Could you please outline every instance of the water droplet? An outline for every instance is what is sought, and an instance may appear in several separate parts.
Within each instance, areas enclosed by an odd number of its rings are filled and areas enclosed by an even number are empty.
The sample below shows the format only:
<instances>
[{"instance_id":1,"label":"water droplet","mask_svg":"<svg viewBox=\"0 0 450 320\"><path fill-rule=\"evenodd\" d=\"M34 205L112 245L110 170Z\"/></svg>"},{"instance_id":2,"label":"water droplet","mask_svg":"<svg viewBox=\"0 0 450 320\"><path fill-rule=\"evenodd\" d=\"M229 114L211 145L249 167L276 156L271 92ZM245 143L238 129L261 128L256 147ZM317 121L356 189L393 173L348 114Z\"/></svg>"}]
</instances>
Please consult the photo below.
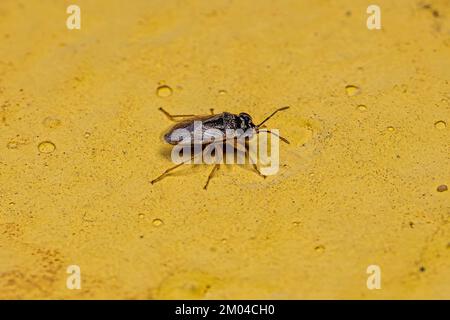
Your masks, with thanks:
<instances>
[{"instance_id":1,"label":"water droplet","mask_svg":"<svg viewBox=\"0 0 450 320\"><path fill-rule=\"evenodd\" d=\"M437 187L437 191L439 192L443 192L448 191L448 186L446 185L441 185Z\"/></svg>"},{"instance_id":2,"label":"water droplet","mask_svg":"<svg viewBox=\"0 0 450 320\"><path fill-rule=\"evenodd\" d=\"M319 245L315 247L314 250L319 253L323 253L325 251L325 247L323 245Z\"/></svg>"},{"instance_id":3,"label":"water droplet","mask_svg":"<svg viewBox=\"0 0 450 320\"><path fill-rule=\"evenodd\" d=\"M56 148L55 144L53 142L49 141L42 141L38 146L38 150L42 153L52 153Z\"/></svg>"},{"instance_id":4,"label":"water droplet","mask_svg":"<svg viewBox=\"0 0 450 320\"><path fill-rule=\"evenodd\" d=\"M390 132L394 132L395 130L395 128L391 126L390 126L386 128L388 129L387 130Z\"/></svg>"},{"instance_id":5,"label":"water droplet","mask_svg":"<svg viewBox=\"0 0 450 320\"><path fill-rule=\"evenodd\" d=\"M85 132L84 135L85 138L89 138L91 135L91 133L89 132Z\"/></svg>"},{"instance_id":6,"label":"water droplet","mask_svg":"<svg viewBox=\"0 0 450 320\"><path fill-rule=\"evenodd\" d=\"M442 121L438 121L434 123L435 127L435 128L441 130L446 128L446 122Z\"/></svg>"},{"instance_id":7,"label":"water droplet","mask_svg":"<svg viewBox=\"0 0 450 320\"><path fill-rule=\"evenodd\" d=\"M218 91L219 95L226 95L227 93L227 91L225 90L220 90Z\"/></svg>"},{"instance_id":8,"label":"water droplet","mask_svg":"<svg viewBox=\"0 0 450 320\"><path fill-rule=\"evenodd\" d=\"M367 107L366 106L361 104L362 105L358 105L357 108L358 111L363 112L367 111Z\"/></svg>"},{"instance_id":9,"label":"water droplet","mask_svg":"<svg viewBox=\"0 0 450 320\"><path fill-rule=\"evenodd\" d=\"M176 272L164 279L158 288L154 292L156 299L181 299L198 300L207 298L208 292L214 283L217 283L217 279L207 274L195 271L191 272L182 272Z\"/></svg>"},{"instance_id":10,"label":"water droplet","mask_svg":"<svg viewBox=\"0 0 450 320\"><path fill-rule=\"evenodd\" d=\"M347 95L350 96L354 96L360 93L360 88L354 85L348 85L345 87Z\"/></svg>"},{"instance_id":11,"label":"water droplet","mask_svg":"<svg viewBox=\"0 0 450 320\"><path fill-rule=\"evenodd\" d=\"M163 221L160 219L154 219L152 222L153 226L158 227L162 225L163 225Z\"/></svg>"},{"instance_id":12,"label":"water droplet","mask_svg":"<svg viewBox=\"0 0 450 320\"><path fill-rule=\"evenodd\" d=\"M291 223L295 226L298 226L302 223L299 221L295 221Z\"/></svg>"},{"instance_id":13,"label":"water droplet","mask_svg":"<svg viewBox=\"0 0 450 320\"><path fill-rule=\"evenodd\" d=\"M166 85L162 85L157 88L157 95L160 97L168 97L172 95L172 88Z\"/></svg>"},{"instance_id":14,"label":"water droplet","mask_svg":"<svg viewBox=\"0 0 450 320\"><path fill-rule=\"evenodd\" d=\"M142 213L141 213L137 216L141 219L142 219L146 216Z\"/></svg>"},{"instance_id":15,"label":"water droplet","mask_svg":"<svg viewBox=\"0 0 450 320\"><path fill-rule=\"evenodd\" d=\"M43 125L46 127L51 128L55 128L61 125L61 121L58 119L52 117L48 117L43 120Z\"/></svg>"}]
</instances>

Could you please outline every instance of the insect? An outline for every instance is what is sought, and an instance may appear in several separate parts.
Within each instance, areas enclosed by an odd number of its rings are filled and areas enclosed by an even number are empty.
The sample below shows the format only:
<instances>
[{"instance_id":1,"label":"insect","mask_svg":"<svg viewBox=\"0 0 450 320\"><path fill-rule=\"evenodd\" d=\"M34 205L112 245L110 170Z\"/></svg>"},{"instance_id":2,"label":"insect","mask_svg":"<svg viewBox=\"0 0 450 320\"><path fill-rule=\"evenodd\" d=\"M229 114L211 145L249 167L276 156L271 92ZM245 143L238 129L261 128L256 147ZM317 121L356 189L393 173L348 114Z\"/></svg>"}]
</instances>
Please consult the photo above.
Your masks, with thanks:
<instances>
[{"instance_id":1,"label":"insect","mask_svg":"<svg viewBox=\"0 0 450 320\"><path fill-rule=\"evenodd\" d=\"M245 133L248 138L261 132L266 132L276 136L285 143L289 144L289 141L277 134L266 129L262 129L264 124L278 112L290 109L286 106L275 110L260 123L257 125L254 124L251 116L247 113L234 114L227 112L223 112L219 114L214 114L214 109L210 109L211 115L201 115L187 114L173 115L162 108L158 109L171 120L178 122L167 131L164 135L165 142L175 146L184 142L178 136L173 134L178 129L182 129L187 130L193 139L194 143L200 144L204 147L212 143L211 137L206 134L208 129L213 129L218 130L224 134L223 143L228 143L232 140L233 148L238 149L234 141L242 136L238 133ZM194 155L188 161L182 162L166 170L158 177L151 181L151 185L165 178L170 172L192 160ZM210 181L221 165L216 163L209 175L204 188L206 190ZM197 137L194 128L194 122L201 121L202 127L201 136ZM261 176L265 178L266 176L262 175L258 169L257 165L253 162L252 164L255 171ZM232 136L225 135L225 131L230 129L237 133ZM245 144L244 148L247 155L250 156L248 144ZM216 139L213 143L217 143Z\"/></svg>"}]
</instances>

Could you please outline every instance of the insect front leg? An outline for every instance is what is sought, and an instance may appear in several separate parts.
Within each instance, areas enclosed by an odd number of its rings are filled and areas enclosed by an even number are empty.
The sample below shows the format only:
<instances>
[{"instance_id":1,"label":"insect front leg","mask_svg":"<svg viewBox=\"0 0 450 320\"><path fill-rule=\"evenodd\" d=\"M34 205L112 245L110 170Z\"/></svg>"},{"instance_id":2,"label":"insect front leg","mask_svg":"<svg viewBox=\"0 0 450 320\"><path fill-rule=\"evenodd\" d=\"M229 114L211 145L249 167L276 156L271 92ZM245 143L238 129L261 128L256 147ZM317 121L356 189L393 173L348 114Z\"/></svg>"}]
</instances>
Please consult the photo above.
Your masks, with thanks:
<instances>
[{"instance_id":1,"label":"insect front leg","mask_svg":"<svg viewBox=\"0 0 450 320\"><path fill-rule=\"evenodd\" d=\"M256 159L254 159L252 153L251 155L250 149L247 143L244 144L246 145L243 145L236 141L237 142L233 145L236 150L243 152L247 155L248 155L250 163L251 163L253 168L258 174L260 176L264 178L266 178L266 176L261 173L258 168L256 164Z\"/></svg>"},{"instance_id":2,"label":"insect front leg","mask_svg":"<svg viewBox=\"0 0 450 320\"><path fill-rule=\"evenodd\" d=\"M254 170L258 173L258 175L264 178L268 177L267 176L262 174L259 170L257 165L256 164L256 159L254 159L252 153L251 155L250 149L248 145L246 145L245 148L245 150L248 155L250 161L252 165Z\"/></svg>"},{"instance_id":3,"label":"insect front leg","mask_svg":"<svg viewBox=\"0 0 450 320\"><path fill-rule=\"evenodd\" d=\"M169 120L176 122L181 121L176 118L179 118L193 117L196 116L192 114L182 115L173 115L168 112L161 107L158 109L165 115L169 118Z\"/></svg>"}]
</instances>

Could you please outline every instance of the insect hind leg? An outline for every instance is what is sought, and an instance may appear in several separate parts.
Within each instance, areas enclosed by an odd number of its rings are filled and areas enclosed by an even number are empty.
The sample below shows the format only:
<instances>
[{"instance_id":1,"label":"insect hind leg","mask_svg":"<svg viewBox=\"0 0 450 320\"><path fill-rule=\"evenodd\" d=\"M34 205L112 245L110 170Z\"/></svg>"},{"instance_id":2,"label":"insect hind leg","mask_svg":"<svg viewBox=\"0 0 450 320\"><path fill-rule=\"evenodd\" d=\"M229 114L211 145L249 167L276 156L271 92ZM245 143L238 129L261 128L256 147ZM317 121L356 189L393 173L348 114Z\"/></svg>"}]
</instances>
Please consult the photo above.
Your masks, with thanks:
<instances>
[{"instance_id":1,"label":"insect hind leg","mask_svg":"<svg viewBox=\"0 0 450 320\"><path fill-rule=\"evenodd\" d=\"M212 179L215 174L219 169L220 168L220 164L215 164L209 175L205 185L203 189L206 190L207 190L207 188L211 179Z\"/></svg>"},{"instance_id":2,"label":"insect hind leg","mask_svg":"<svg viewBox=\"0 0 450 320\"><path fill-rule=\"evenodd\" d=\"M159 111L160 111L170 120L176 122L180 121L180 120L176 118L180 118L193 117L196 115L190 114L182 115L184 114L173 115L171 114L161 107L160 106Z\"/></svg>"},{"instance_id":3,"label":"insect hind leg","mask_svg":"<svg viewBox=\"0 0 450 320\"><path fill-rule=\"evenodd\" d=\"M159 176L150 182L152 185L166 177L170 172L183 165L188 163L194 159L194 158L199 155L195 155L195 154L191 156L190 159L180 163L166 170Z\"/></svg>"},{"instance_id":4,"label":"insect hind leg","mask_svg":"<svg viewBox=\"0 0 450 320\"><path fill-rule=\"evenodd\" d=\"M186 163L180 163L166 170L159 176L153 180L151 182L152 185L157 182L161 180L166 176L172 171L184 164Z\"/></svg>"}]
</instances>

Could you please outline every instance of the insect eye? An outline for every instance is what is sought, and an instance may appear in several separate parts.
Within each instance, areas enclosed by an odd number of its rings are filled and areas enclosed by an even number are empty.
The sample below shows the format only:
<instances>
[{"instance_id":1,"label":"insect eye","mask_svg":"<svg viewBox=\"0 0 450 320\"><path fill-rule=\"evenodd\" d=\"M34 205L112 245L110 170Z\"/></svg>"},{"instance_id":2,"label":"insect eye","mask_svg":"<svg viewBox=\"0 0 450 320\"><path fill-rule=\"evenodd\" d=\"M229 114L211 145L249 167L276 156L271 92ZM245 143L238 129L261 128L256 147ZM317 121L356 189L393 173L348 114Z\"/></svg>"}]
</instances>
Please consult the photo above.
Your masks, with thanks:
<instances>
[{"instance_id":1,"label":"insect eye","mask_svg":"<svg viewBox=\"0 0 450 320\"><path fill-rule=\"evenodd\" d=\"M252 121L251 116L249 114L245 113L240 113L240 115L239 115L244 121L248 123Z\"/></svg>"}]
</instances>

